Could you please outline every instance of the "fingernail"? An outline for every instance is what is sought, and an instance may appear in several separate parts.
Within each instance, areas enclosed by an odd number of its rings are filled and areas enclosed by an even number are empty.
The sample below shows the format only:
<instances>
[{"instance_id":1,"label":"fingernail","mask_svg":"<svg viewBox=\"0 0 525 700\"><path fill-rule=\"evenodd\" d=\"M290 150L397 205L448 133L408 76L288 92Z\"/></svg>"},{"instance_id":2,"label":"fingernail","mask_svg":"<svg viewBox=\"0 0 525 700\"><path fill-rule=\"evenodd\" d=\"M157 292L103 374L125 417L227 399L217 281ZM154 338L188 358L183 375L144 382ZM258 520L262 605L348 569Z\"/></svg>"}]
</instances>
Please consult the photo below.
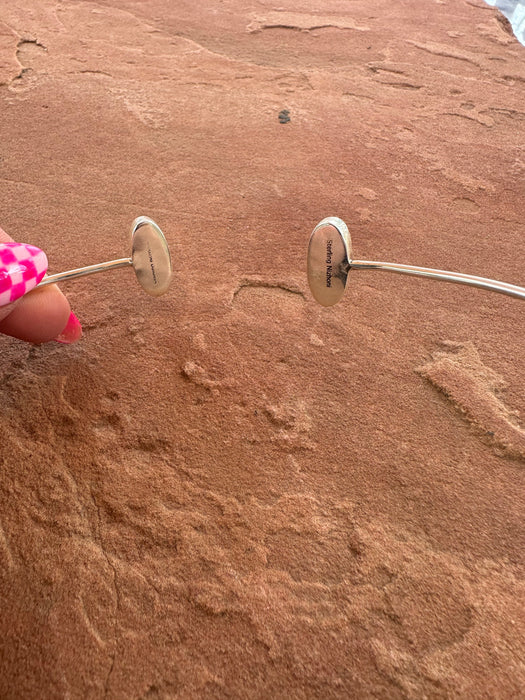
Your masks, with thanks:
<instances>
[{"instance_id":1,"label":"fingernail","mask_svg":"<svg viewBox=\"0 0 525 700\"><path fill-rule=\"evenodd\" d=\"M45 253L37 247L31 245L13 242L0 244L0 307L12 303L27 293L37 285L45 275L48 263Z\"/></svg>"},{"instance_id":2,"label":"fingernail","mask_svg":"<svg viewBox=\"0 0 525 700\"><path fill-rule=\"evenodd\" d=\"M71 344L79 340L82 335L82 327L78 319L73 312L71 312L67 324L60 334L54 340L63 344Z\"/></svg>"}]
</instances>

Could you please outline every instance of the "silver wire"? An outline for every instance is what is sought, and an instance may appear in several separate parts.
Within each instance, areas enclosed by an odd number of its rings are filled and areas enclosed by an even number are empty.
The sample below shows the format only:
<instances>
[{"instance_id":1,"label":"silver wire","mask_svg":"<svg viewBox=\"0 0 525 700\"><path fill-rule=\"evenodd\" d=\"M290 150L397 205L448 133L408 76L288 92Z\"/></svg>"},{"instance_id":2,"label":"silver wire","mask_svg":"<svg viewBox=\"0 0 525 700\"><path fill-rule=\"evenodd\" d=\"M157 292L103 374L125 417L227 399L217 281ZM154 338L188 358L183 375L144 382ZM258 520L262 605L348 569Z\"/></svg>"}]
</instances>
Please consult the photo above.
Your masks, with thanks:
<instances>
[{"instance_id":1,"label":"silver wire","mask_svg":"<svg viewBox=\"0 0 525 700\"><path fill-rule=\"evenodd\" d=\"M349 263L349 269L383 270L401 274L410 275L472 286L496 292L523 299L525 300L525 288L499 281L466 274L407 265L373 261L351 260Z\"/></svg>"}]
</instances>

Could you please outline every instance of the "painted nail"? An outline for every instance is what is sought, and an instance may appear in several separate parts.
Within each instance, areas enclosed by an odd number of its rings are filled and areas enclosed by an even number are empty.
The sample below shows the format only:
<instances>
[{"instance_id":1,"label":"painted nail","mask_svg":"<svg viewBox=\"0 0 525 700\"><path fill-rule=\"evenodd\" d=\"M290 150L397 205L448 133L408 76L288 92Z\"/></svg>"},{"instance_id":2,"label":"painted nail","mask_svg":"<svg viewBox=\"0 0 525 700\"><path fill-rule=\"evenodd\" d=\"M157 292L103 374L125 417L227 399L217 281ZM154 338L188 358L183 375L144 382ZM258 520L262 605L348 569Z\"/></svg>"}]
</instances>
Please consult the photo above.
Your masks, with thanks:
<instances>
[{"instance_id":1,"label":"painted nail","mask_svg":"<svg viewBox=\"0 0 525 700\"><path fill-rule=\"evenodd\" d=\"M47 270L48 262L45 253L37 247L31 245L13 242L0 244L0 307L12 303L34 288L43 278Z\"/></svg>"},{"instance_id":2,"label":"painted nail","mask_svg":"<svg viewBox=\"0 0 525 700\"><path fill-rule=\"evenodd\" d=\"M67 324L60 334L54 340L63 344L72 344L79 340L82 335L82 327L78 319L73 312L71 312Z\"/></svg>"}]
</instances>

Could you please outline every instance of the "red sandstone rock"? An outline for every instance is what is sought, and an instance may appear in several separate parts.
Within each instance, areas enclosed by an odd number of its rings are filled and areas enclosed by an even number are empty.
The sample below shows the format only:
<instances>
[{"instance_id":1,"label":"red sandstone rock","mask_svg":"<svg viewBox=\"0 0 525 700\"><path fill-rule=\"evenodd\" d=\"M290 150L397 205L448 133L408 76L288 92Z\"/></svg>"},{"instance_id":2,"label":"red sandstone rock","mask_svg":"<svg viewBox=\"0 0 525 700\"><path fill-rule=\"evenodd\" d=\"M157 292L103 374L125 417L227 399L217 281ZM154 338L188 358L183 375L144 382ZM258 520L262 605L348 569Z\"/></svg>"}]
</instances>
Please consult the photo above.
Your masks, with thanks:
<instances>
[{"instance_id":1,"label":"red sandstone rock","mask_svg":"<svg viewBox=\"0 0 525 700\"><path fill-rule=\"evenodd\" d=\"M95 3L35 1L26 7L0 2L0 162L1 224L11 236L45 248L53 272L127 254L130 221L142 213L156 219L170 241L176 274L172 292L159 300L144 296L130 271L73 281L64 287L85 329L80 345L30 347L13 339L0 338L0 697L5 698L505 698L518 697L525 684L523 604L524 427L520 421L525 383L524 303L478 290L355 270L342 304L327 310L312 302L305 276L306 245L312 227L327 214L343 217L351 229L355 256L453 269L524 285L525 52L493 10L480 1L324 2L188 2L109 0Z\"/></svg>"}]
</instances>

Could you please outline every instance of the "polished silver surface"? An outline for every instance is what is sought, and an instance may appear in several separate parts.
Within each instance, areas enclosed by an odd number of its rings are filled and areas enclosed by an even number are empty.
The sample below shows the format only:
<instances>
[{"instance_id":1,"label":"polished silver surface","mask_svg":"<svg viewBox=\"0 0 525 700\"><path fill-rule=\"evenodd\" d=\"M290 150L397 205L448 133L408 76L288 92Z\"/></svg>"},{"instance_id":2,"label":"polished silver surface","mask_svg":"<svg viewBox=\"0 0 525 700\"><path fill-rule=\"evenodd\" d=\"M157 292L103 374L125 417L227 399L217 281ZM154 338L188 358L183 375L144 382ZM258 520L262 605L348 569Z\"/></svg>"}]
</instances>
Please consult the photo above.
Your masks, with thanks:
<instances>
[{"instance_id":1,"label":"polished silver surface","mask_svg":"<svg viewBox=\"0 0 525 700\"><path fill-rule=\"evenodd\" d=\"M308 282L314 298L324 306L331 306L338 302L344 293L349 267L349 260L351 256L351 242L347 226L342 220L336 217L327 217L316 226L311 235L308 249L307 266Z\"/></svg>"},{"instance_id":2,"label":"polished silver surface","mask_svg":"<svg viewBox=\"0 0 525 700\"><path fill-rule=\"evenodd\" d=\"M132 262L138 281L148 294L155 296L160 296L166 292L170 283L172 272L170 253L163 233L154 221L143 216L134 220L132 227Z\"/></svg>"},{"instance_id":3,"label":"polished silver surface","mask_svg":"<svg viewBox=\"0 0 525 700\"><path fill-rule=\"evenodd\" d=\"M38 286L44 286L48 284L57 283L83 276L118 268L132 266L132 258L125 258L85 267L45 276Z\"/></svg>"},{"instance_id":4,"label":"polished silver surface","mask_svg":"<svg viewBox=\"0 0 525 700\"><path fill-rule=\"evenodd\" d=\"M519 298L525 299L525 288L499 281L467 274L440 270L407 265L387 263L383 262L353 260L349 263L352 269L384 270L396 273L416 276L460 284L468 285L491 291L505 294Z\"/></svg>"},{"instance_id":5,"label":"polished silver surface","mask_svg":"<svg viewBox=\"0 0 525 700\"><path fill-rule=\"evenodd\" d=\"M171 279L172 271L170 255L166 240L161 230L155 222L147 217L142 216L133 220L131 233L132 241L132 253L131 258L124 258L93 265L45 276L38 286L67 281L78 277L120 268L132 266L140 284L147 293L153 296L160 296L168 290Z\"/></svg>"},{"instance_id":6,"label":"polished silver surface","mask_svg":"<svg viewBox=\"0 0 525 700\"><path fill-rule=\"evenodd\" d=\"M315 299L324 306L332 306L340 300L344 292L349 272L353 270L383 270L401 274L416 276L471 286L508 295L525 300L525 288L520 286L467 274L401 264L373 261L351 260L351 238L346 224L338 217L328 217L320 222L314 229L311 235L308 248L307 267L309 285Z\"/></svg>"}]
</instances>

